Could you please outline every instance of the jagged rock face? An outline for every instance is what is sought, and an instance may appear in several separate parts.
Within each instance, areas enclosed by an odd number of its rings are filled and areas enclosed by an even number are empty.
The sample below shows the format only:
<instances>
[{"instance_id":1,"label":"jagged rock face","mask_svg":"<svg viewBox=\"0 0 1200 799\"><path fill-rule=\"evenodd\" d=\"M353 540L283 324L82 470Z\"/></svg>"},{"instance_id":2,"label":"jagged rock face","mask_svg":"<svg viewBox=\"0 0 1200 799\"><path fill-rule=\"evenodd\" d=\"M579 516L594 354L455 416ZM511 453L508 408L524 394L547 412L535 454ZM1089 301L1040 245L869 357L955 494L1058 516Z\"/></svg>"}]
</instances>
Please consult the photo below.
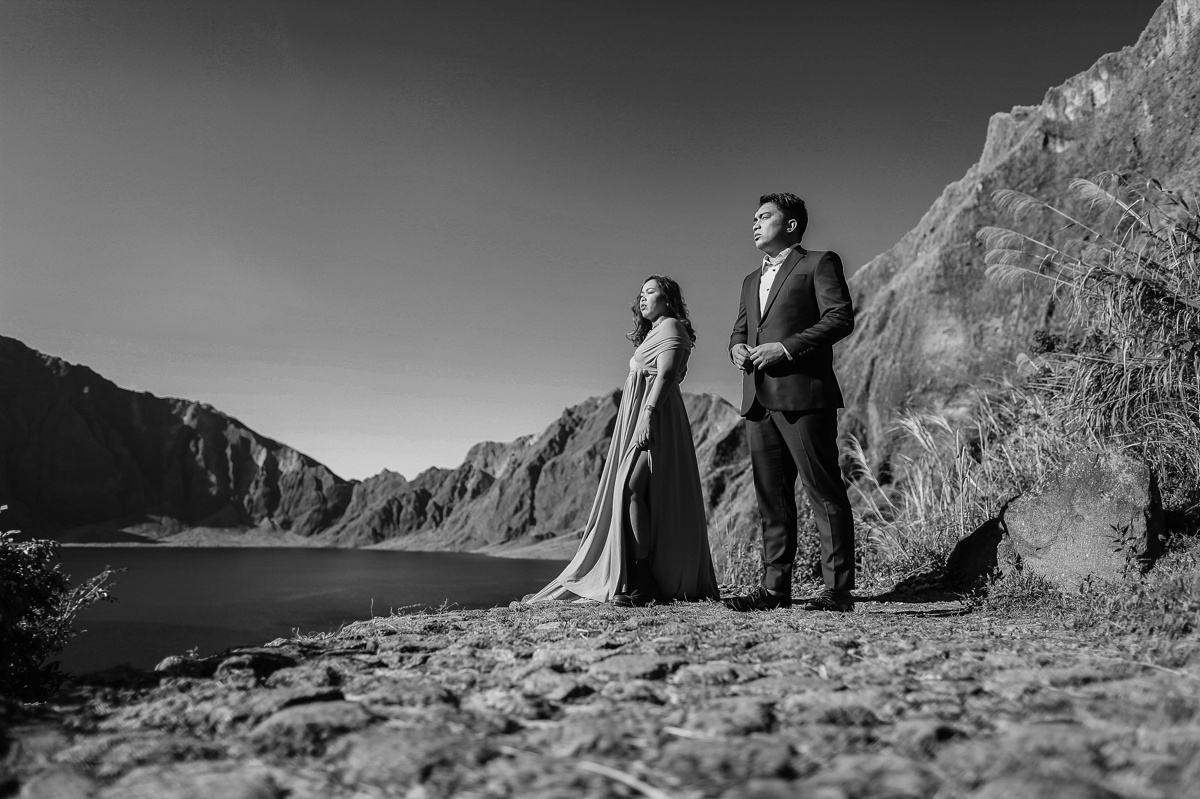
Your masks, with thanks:
<instances>
[{"instance_id":1,"label":"jagged rock face","mask_svg":"<svg viewBox=\"0 0 1200 799\"><path fill-rule=\"evenodd\" d=\"M379 475L357 485L347 513L321 538L342 547L384 543L393 548L465 550L535 536L548 536L583 525L614 424L620 393L592 399L564 411L561 417L539 435L522 437L510 443L483 442L474 446L455 470L428 470L409 483L392 479L381 485Z\"/></svg>"},{"instance_id":2,"label":"jagged rock face","mask_svg":"<svg viewBox=\"0 0 1200 799\"><path fill-rule=\"evenodd\" d=\"M408 484L391 479L384 491L376 488L377 477L356 486L348 512L321 539L344 546L380 544L388 548L471 550L513 542L536 540L580 531L587 520L611 438L620 402L619 390L569 408L541 433L504 444L487 442L474 446L457 470L427 472ZM717 396L684 394L691 422L710 519L710 537L719 568L723 561L726 537L750 534L758 521L745 438L735 408Z\"/></svg>"},{"instance_id":3,"label":"jagged rock face","mask_svg":"<svg viewBox=\"0 0 1200 799\"><path fill-rule=\"evenodd\" d=\"M202 404L121 389L89 369L41 354L13 339L0 337L0 503L11 505L12 515L4 520L30 533L54 535L70 540L113 540L113 531L135 528L155 537L187 525L269 528L311 535L341 516L351 497L351 485L314 460L254 432L228 416Z\"/></svg>"},{"instance_id":4,"label":"jagged rock face","mask_svg":"<svg viewBox=\"0 0 1200 799\"><path fill-rule=\"evenodd\" d=\"M981 160L959 181L948 186L916 227L888 252L878 256L854 274L850 282L858 314L858 328L838 352L838 368L847 400L847 428L864 440L877 464L887 459L885 436L893 411L904 406L933 406L951 410L964 389L984 377L1006 373L1035 330L1055 322L1045 287L1028 283L1019 290L998 287L984 278L983 247L974 236L985 225L1013 226L1013 220L997 214L990 196L1001 187L1025 191L1071 211L1082 210L1066 189L1073 178L1092 178L1105 171L1129 171L1157 179L1170 188L1196 192L1200 182L1200 0L1168 0L1158 9L1136 45L1102 57L1093 67L1049 92L1040 106L1016 108L991 118ZM1020 229L1035 235L1054 238L1054 222L1024 222Z\"/></svg>"},{"instance_id":5,"label":"jagged rock face","mask_svg":"<svg viewBox=\"0 0 1200 799\"><path fill-rule=\"evenodd\" d=\"M448 518L441 532L448 542L464 542L474 539L486 544L502 543L531 534L547 535L580 527L584 524L612 434L621 393L614 392L606 396L594 398L568 409L537 437L516 441L500 466L504 476L477 500Z\"/></svg>"}]
</instances>

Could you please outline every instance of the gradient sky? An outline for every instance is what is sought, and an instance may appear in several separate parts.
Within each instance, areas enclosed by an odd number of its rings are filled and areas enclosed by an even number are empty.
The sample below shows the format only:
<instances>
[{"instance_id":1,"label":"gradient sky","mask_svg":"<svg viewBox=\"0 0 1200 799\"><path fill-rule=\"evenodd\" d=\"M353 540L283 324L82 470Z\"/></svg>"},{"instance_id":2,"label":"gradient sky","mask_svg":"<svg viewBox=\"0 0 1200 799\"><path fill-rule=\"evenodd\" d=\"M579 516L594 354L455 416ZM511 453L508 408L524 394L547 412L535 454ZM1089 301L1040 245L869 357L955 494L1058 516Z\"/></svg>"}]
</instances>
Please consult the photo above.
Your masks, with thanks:
<instances>
[{"instance_id":1,"label":"gradient sky","mask_svg":"<svg viewBox=\"0 0 1200 799\"><path fill-rule=\"evenodd\" d=\"M124 387L203 401L325 463L343 477L362 479L386 467L411 477L428 466L457 466L470 444L538 432L568 406L621 385L627 370L630 306L646 273L665 272L681 282L699 337L685 389L736 398L740 381L724 354L742 278L759 260L749 226L761 192L793 190L809 202L808 247L838 250L851 271L896 242L981 153L990 114L1040 102L1046 90L1137 38L1159 3L1148 0L852 0L833 2L472 2L0 0L0 333L95 370Z\"/></svg>"}]
</instances>

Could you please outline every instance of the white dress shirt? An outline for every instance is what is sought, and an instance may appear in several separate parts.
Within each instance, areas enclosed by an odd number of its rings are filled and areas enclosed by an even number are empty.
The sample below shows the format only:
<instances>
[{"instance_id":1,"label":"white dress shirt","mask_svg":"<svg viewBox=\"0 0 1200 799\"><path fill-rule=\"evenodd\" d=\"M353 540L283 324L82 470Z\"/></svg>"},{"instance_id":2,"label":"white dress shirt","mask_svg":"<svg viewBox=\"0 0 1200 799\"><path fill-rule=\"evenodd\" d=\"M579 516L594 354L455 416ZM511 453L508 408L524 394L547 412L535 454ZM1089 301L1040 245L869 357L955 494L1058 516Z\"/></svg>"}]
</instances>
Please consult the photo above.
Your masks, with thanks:
<instances>
[{"instance_id":1,"label":"white dress shirt","mask_svg":"<svg viewBox=\"0 0 1200 799\"><path fill-rule=\"evenodd\" d=\"M765 254L760 269L759 301L760 319L765 309L766 302L775 278L780 268L792 250L800 247L799 243L786 248L774 257ZM792 355L784 346L783 351L788 360L794 360ZM733 361L732 348L729 353L731 364Z\"/></svg>"},{"instance_id":2,"label":"white dress shirt","mask_svg":"<svg viewBox=\"0 0 1200 799\"><path fill-rule=\"evenodd\" d=\"M790 253L801 245L795 244L783 250L775 256L764 255L760 271L759 299L760 313L760 319L766 308L766 303L775 278L780 268ZM783 351L788 360L792 360L792 355L784 346Z\"/></svg>"},{"instance_id":3,"label":"white dress shirt","mask_svg":"<svg viewBox=\"0 0 1200 799\"><path fill-rule=\"evenodd\" d=\"M761 269L759 291L759 300L760 318L765 311L766 303L768 297L776 275L790 253L799 244L786 248L775 256L764 255Z\"/></svg>"}]
</instances>

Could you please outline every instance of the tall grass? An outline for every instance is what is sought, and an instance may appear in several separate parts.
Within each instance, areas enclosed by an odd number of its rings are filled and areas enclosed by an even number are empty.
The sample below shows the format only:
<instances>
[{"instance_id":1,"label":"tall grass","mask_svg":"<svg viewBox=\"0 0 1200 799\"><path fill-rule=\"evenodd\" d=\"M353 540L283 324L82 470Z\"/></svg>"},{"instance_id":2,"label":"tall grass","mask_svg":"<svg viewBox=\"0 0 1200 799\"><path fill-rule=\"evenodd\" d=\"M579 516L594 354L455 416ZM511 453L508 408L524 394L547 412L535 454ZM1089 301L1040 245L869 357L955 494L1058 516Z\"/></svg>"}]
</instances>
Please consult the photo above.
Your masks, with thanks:
<instances>
[{"instance_id":1,"label":"tall grass","mask_svg":"<svg viewBox=\"0 0 1200 799\"><path fill-rule=\"evenodd\" d=\"M856 564L859 584L864 587L886 586L925 572L938 570L957 541L997 514L1005 501L1038 485L1064 466L1072 445L1071 433L1050 413L1042 396L1007 379L976 388L965 416L956 417L930 412L902 412L891 430L894 457L886 483L873 472L859 442L851 437L846 443L850 464L850 493L854 510L856 530ZM722 586L742 588L757 585L762 569L758 527L726 534L721 575ZM794 587L801 594L819 584L819 541L802 491L798 501L800 513Z\"/></svg>"},{"instance_id":2,"label":"tall grass","mask_svg":"<svg viewBox=\"0 0 1200 799\"><path fill-rule=\"evenodd\" d=\"M964 418L955 421L945 414L909 411L900 414L893 428L895 458L890 468L891 478L885 485L873 472L859 443L851 438L849 446L852 474L851 493L854 500L859 543L859 569L867 582L892 582L940 567L956 542L999 513L1004 502L1040 484L1061 467L1068 448L1069 433L1050 413L1039 396L1008 380L977 388Z\"/></svg>"},{"instance_id":3,"label":"tall grass","mask_svg":"<svg viewBox=\"0 0 1200 799\"><path fill-rule=\"evenodd\" d=\"M1031 360L1031 387L1042 392L1057 415L1077 421L1081 430L1095 442L1131 451L1154 467L1164 483L1183 495L1196 495L1200 480L1200 216L1184 197L1154 181L1107 174L1096 181L1076 180L1070 186L1088 215L1074 215L1034 197L1007 189L993 195L998 207L1018 218L1033 216L1061 222L1058 237L1038 237L999 227L982 228L978 236L987 246L988 277L1005 286L1029 279L1048 282L1067 316L1058 333L1043 335L1043 349Z\"/></svg>"}]
</instances>

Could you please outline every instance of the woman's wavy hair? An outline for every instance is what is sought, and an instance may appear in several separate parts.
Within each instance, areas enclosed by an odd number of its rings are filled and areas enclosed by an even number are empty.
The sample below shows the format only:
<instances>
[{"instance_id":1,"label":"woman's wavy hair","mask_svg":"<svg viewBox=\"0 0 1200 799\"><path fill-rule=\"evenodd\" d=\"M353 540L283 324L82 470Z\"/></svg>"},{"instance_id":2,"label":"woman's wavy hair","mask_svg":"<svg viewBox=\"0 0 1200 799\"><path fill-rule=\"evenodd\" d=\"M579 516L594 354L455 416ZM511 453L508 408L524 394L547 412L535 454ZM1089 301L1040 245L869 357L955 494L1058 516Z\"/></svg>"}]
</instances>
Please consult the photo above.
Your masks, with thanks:
<instances>
[{"instance_id":1,"label":"woman's wavy hair","mask_svg":"<svg viewBox=\"0 0 1200 799\"><path fill-rule=\"evenodd\" d=\"M682 324L694 347L696 336L678 283L671 277L653 274L645 278L641 285L653 280L658 283L666 303L666 316L674 318ZM651 322L642 316L639 309L640 291L639 285L639 295L631 307L633 314L633 327L626 337L637 347L644 341L651 327Z\"/></svg>"}]
</instances>

